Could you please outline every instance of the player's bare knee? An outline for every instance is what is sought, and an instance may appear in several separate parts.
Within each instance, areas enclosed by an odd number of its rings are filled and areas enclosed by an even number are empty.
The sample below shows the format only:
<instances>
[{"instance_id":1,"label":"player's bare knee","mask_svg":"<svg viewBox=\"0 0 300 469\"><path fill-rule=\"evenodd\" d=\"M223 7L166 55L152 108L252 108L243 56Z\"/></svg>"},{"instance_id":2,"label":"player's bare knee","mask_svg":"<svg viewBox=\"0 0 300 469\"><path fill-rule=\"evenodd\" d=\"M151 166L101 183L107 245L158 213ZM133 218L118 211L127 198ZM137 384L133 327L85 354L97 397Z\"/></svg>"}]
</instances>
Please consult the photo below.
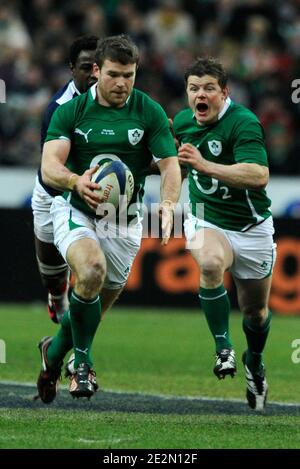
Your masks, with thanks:
<instances>
[{"instance_id":1,"label":"player's bare knee","mask_svg":"<svg viewBox=\"0 0 300 469\"><path fill-rule=\"evenodd\" d=\"M78 288L82 293L84 297L92 295L97 294L103 285L106 273L106 269L104 265L99 262L94 262L94 263L87 265L81 268L77 276L77 280L76 284Z\"/></svg>"},{"instance_id":2,"label":"player's bare knee","mask_svg":"<svg viewBox=\"0 0 300 469\"><path fill-rule=\"evenodd\" d=\"M106 266L99 262L94 262L93 264L89 266L88 270L87 275L89 279L89 283L92 285L95 285L95 288L101 288L104 282L106 274Z\"/></svg>"},{"instance_id":3,"label":"player's bare knee","mask_svg":"<svg viewBox=\"0 0 300 469\"><path fill-rule=\"evenodd\" d=\"M208 254L204 256L203 255L203 259L200 264L201 268L201 275L205 277L206 278L210 278L210 279L214 278L218 279L222 278L222 277L224 273L224 263L220 256L217 256L213 254Z\"/></svg>"},{"instance_id":4,"label":"player's bare knee","mask_svg":"<svg viewBox=\"0 0 300 469\"><path fill-rule=\"evenodd\" d=\"M265 321L267 317L268 313L268 308L264 305L246 305L242 310L242 311L247 322L256 326L258 326L262 325Z\"/></svg>"}]
</instances>

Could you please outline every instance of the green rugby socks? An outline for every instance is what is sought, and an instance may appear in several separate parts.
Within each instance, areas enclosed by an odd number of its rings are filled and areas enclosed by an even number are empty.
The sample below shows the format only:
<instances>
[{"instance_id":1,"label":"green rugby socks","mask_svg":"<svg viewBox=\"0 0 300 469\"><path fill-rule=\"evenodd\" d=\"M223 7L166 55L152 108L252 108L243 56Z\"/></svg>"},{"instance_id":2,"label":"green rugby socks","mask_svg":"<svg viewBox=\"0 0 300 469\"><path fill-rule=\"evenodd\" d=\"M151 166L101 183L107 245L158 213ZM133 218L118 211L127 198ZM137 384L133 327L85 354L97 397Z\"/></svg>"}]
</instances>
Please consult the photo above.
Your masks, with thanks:
<instances>
[{"instance_id":1,"label":"green rugby socks","mask_svg":"<svg viewBox=\"0 0 300 469\"><path fill-rule=\"evenodd\" d=\"M230 304L227 292L222 283L219 287L208 289L201 286L199 293L199 297L201 301L202 308L205 314L209 328L214 338L217 352L224 348L232 348L229 332L229 322Z\"/></svg>"},{"instance_id":2,"label":"green rugby socks","mask_svg":"<svg viewBox=\"0 0 300 469\"><path fill-rule=\"evenodd\" d=\"M70 300L70 314L71 326L75 356L75 360L74 367L77 368L80 363L86 363L92 368L91 348L93 340L101 318L101 306L99 296L91 300L87 301L81 298L73 291Z\"/></svg>"},{"instance_id":3,"label":"green rugby socks","mask_svg":"<svg viewBox=\"0 0 300 469\"><path fill-rule=\"evenodd\" d=\"M61 363L68 351L73 348L72 332L71 330L70 315L69 311L64 313L61 319L61 326L58 332L54 337L50 345L47 350L47 357L49 365L55 367L59 363Z\"/></svg>"},{"instance_id":4,"label":"green rugby socks","mask_svg":"<svg viewBox=\"0 0 300 469\"><path fill-rule=\"evenodd\" d=\"M262 353L264 349L270 328L272 314L270 310L267 317L265 321L262 325L254 325L252 324L244 318L243 321L243 329L246 336L248 347L246 354L246 363L251 372L258 372L263 365L262 358Z\"/></svg>"}]
</instances>

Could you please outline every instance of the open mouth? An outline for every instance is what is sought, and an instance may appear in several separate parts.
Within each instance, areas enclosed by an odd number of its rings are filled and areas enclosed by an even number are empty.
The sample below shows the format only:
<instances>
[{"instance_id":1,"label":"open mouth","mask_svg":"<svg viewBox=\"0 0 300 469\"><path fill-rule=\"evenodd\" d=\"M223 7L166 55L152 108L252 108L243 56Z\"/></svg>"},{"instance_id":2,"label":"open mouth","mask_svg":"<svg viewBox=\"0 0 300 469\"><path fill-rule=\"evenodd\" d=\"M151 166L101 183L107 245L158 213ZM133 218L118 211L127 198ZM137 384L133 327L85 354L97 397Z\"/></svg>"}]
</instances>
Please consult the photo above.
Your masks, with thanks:
<instances>
[{"instance_id":1,"label":"open mouth","mask_svg":"<svg viewBox=\"0 0 300 469\"><path fill-rule=\"evenodd\" d=\"M208 105L205 103L198 103L196 106L196 110L201 113L203 113L207 111L208 109Z\"/></svg>"}]
</instances>

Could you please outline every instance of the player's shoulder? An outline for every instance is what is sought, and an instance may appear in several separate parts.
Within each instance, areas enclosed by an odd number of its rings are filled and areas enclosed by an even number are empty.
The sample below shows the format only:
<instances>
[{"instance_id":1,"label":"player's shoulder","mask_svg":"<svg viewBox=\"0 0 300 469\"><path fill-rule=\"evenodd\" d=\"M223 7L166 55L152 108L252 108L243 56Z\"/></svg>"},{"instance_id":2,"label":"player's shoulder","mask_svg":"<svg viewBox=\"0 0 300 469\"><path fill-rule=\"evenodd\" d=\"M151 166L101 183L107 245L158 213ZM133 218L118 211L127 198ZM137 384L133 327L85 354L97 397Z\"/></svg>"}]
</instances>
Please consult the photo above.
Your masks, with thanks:
<instances>
[{"instance_id":1,"label":"player's shoulder","mask_svg":"<svg viewBox=\"0 0 300 469\"><path fill-rule=\"evenodd\" d=\"M155 100L146 93L136 88L134 88L132 92L131 99L132 103L139 109L144 111L145 112L150 109L162 109L162 106Z\"/></svg>"},{"instance_id":2,"label":"player's shoulder","mask_svg":"<svg viewBox=\"0 0 300 469\"><path fill-rule=\"evenodd\" d=\"M77 94L73 96L74 97L68 100L65 100L65 102L58 102L58 106L56 110L60 115L65 115L66 117L70 115L74 116L83 111L87 103L88 102L92 100L92 97L89 95L90 91L89 89L87 92L77 95Z\"/></svg>"},{"instance_id":3,"label":"player's shoulder","mask_svg":"<svg viewBox=\"0 0 300 469\"><path fill-rule=\"evenodd\" d=\"M189 108L185 108L177 113L174 118L173 121L173 126L175 133L180 132L180 130L181 130L187 126L190 126L193 121L193 111Z\"/></svg>"},{"instance_id":4,"label":"player's shoulder","mask_svg":"<svg viewBox=\"0 0 300 469\"><path fill-rule=\"evenodd\" d=\"M56 92L51 98L49 102L50 105L56 104L54 105L59 106L71 100L75 97L79 95L79 93L75 86L74 81L70 80L60 88L56 91Z\"/></svg>"},{"instance_id":5,"label":"player's shoulder","mask_svg":"<svg viewBox=\"0 0 300 469\"><path fill-rule=\"evenodd\" d=\"M191 109L189 108L185 108L177 113L174 118L174 122L181 122L181 121L186 119L187 118L191 118L193 117L193 113Z\"/></svg>"},{"instance_id":6,"label":"player's shoulder","mask_svg":"<svg viewBox=\"0 0 300 469\"><path fill-rule=\"evenodd\" d=\"M264 131L261 123L258 117L248 108L240 104L232 103L228 111L228 117L225 116L224 123L225 128L230 129L233 138L240 138L249 136L249 132L251 132L251 135L255 135L260 138L264 135Z\"/></svg>"},{"instance_id":7,"label":"player's shoulder","mask_svg":"<svg viewBox=\"0 0 300 469\"><path fill-rule=\"evenodd\" d=\"M75 89L75 85L71 86L72 83L75 83L71 80L57 90L55 94L51 97L43 113L42 120L42 125L41 129L42 139L44 134L46 134L50 121L52 116L55 112L60 106L62 102L66 102L72 98L74 94L71 94L71 90Z\"/></svg>"},{"instance_id":8,"label":"player's shoulder","mask_svg":"<svg viewBox=\"0 0 300 469\"><path fill-rule=\"evenodd\" d=\"M147 93L137 88L133 88L131 96L133 100L134 99L138 101L154 102L154 99L150 97Z\"/></svg>"},{"instance_id":9,"label":"player's shoulder","mask_svg":"<svg viewBox=\"0 0 300 469\"><path fill-rule=\"evenodd\" d=\"M231 104L228 115L231 119L236 121L242 124L245 124L250 121L259 123L259 120L257 116L250 109L245 106L241 104L238 104L232 101Z\"/></svg>"},{"instance_id":10,"label":"player's shoulder","mask_svg":"<svg viewBox=\"0 0 300 469\"><path fill-rule=\"evenodd\" d=\"M52 114L56 108L60 105L58 101L65 93L65 92L68 87L68 83L67 83L62 87L51 97L45 110L45 112L46 116L49 112Z\"/></svg>"}]
</instances>

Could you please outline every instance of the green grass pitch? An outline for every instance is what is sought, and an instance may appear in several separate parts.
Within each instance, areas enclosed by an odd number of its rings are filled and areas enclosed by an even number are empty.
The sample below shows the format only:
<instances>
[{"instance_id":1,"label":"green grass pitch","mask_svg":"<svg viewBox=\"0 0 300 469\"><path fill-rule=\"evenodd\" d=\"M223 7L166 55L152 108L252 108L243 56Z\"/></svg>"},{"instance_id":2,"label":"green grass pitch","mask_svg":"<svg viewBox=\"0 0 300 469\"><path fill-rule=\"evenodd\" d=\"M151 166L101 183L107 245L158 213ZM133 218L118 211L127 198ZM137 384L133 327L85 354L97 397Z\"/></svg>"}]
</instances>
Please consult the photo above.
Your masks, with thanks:
<instances>
[{"instance_id":1,"label":"green grass pitch","mask_svg":"<svg viewBox=\"0 0 300 469\"><path fill-rule=\"evenodd\" d=\"M31 387L9 387L3 382L35 383L39 371L40 363L37 344L42 336L54 334L57 328L48 318L44 307L24 305L0 305L0 337L6 344L6 363L0 363L0 448L209 448L300 448L300 364L292 363L292 342L300 336L299 318L274 316L265 356L269 388L269 402L276 401L287 404L280 406L270 404L265 415L257 415L248 409L245 400L245 387L244 374L240 359L245 346L245 340L241 325L241 316L237 313L231 314L231 333L239 363L237 376L232 380L229 376L223 381L218 381L213 374L214 350L212 340L202 314L183 310L127 309L115 308L107 314L97 333L94 344L94 365L102 391L90 400L73 401L66 388L67 381L63 378L61 391L56 402L48 406L32 400L35 390ZM201 401L200 396L217 400ZM299 403L291 407L289 403Z\"/></svg>"}]
</instances>

